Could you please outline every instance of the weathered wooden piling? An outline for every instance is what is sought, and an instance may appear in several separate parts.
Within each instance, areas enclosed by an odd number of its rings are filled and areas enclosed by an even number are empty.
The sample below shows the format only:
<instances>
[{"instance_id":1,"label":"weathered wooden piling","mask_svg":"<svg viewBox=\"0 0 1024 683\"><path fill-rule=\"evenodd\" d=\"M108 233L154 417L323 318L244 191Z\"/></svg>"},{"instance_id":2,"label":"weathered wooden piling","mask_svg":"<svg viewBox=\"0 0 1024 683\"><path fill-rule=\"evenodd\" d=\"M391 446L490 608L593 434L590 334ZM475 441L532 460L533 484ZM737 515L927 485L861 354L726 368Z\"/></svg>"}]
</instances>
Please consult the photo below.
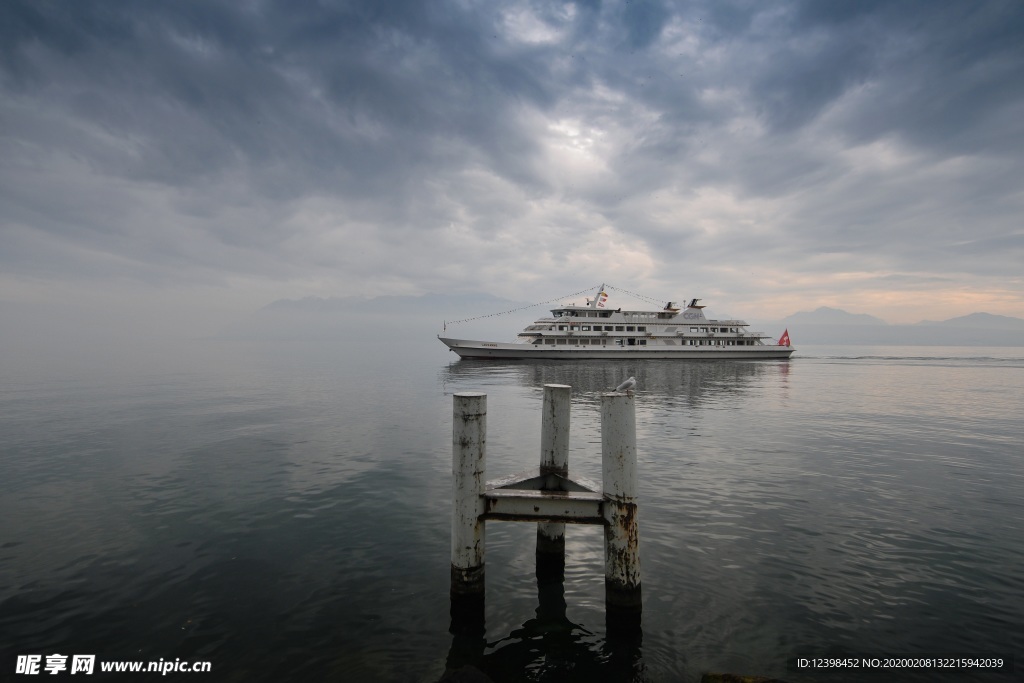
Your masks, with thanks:
<instances>
[{"instance_id":1,"label":"weathered wooden piling","mask_svg":"<svg viewBox=\"0 0 1024 683\"><path fill-rule=\"evenodd\" d=\"M483 518L486 457L486 394L473 392L455 393L453 413L453 478L451 556L451 594L456 595L484 594L485 522Z\"/></svg>"},{"instance_id":2,"label":"weathered wooden piling","mask_svg":"<svg viewBox=\"0 0 1024 683\"><path fill-rule=\"evenodd\" d=\"M605 564L606 606L618 610L640 610L641 601L640 570L637 495L637 472L635 410L633 395L612 392L601 395L602 460L605 530Z\"/></svg>"},{"instance_id":3,"label":"weathered wooden piling","mask_svg":"<svg viewBox=\"0 0 1024 683\"><path fill-rule=\"evenodd\" d=\"M545 478L544 490L557 490L561 488L560 479L568 479L568 462L570 423L571 387L567 385L549 384L544 385L541 434L540 473ZM565 524L560 522L538 522L536 553L564 556L565 544Z\"/></svg>"},{"instance_id":4,"label":"weathered wooden piling","mask_svg":"<svg viewBox=\"0 0 1024 683\"><path fill-rule=\"evenodd\" d=\"M610 626L638 630L641 605L638 521L635 411L632 392L610 392L601 396L602 464L603 486L582 478L570 479L568 473L569 425L572 387L564 385L544 385L540 467L485 483L486 451L486 394L461 392L454 395L453 424L453 483L451 559L451 591L454 615L467 611L482 621L484 586L484 558L485 520L533 521L538 524L537 541L538 568L543 561L558 573L558 566L564 567L565 522L605 525L605 569L606 603Z\"/></svg>"}]
</instances>

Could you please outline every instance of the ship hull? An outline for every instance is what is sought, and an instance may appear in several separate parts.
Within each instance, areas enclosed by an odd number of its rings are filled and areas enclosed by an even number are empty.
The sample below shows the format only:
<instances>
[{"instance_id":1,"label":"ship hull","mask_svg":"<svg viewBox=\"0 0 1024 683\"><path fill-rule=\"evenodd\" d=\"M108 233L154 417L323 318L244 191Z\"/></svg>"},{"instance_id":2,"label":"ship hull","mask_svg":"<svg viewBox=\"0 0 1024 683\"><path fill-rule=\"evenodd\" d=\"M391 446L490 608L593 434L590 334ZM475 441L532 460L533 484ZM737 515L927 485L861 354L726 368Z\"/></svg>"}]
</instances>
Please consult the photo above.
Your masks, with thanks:
<instances>
[{"instance_id":1,"label":"ship hull","mask_svg":"<svg viewBox=\"0 0 1024 683\"><path fill-rule=\"evenodd\" d=\"M794 347L769 345L747 346L697 346L661 347L631 346L610 348L604 347L595 348L574 346L554 347L455 339L438 337L442 342L462 358L487 359L547 359L554 360L635 359L716 360L788 359L796 351Z\"/></svg>"}]
</instances>

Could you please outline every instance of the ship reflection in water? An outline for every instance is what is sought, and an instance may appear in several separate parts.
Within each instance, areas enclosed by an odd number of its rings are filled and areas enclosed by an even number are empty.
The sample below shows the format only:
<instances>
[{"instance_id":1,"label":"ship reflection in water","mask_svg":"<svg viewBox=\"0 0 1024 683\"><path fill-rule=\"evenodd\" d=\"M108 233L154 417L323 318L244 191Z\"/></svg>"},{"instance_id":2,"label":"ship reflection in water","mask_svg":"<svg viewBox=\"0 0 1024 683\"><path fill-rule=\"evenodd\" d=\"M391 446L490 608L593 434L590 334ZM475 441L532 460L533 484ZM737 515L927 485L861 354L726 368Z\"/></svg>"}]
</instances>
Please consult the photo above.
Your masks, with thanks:
<instances>
[{"instance_id":1,"label":"ship reflection in water","mask_svg":"<svg viewBox=\"0 0 1024 683\"><path fill-rule=\"evenodd\" d=\"M791 360L725 361L620 360L601 360L582 363L536 360L506 361L464 359L449 364L441 372L441 379L449 393L488 385L511 380L522 386L539 390L544 384L563 384L572 386L574 402L597 403L601 392L611 391L629 376L637 379L637 394L645 397L648 403L677 402L681 399L684 403L696 407L703 403L723 403L740 396L764 381L785 381L790 371Z\"/></svg>"}]
</instances>

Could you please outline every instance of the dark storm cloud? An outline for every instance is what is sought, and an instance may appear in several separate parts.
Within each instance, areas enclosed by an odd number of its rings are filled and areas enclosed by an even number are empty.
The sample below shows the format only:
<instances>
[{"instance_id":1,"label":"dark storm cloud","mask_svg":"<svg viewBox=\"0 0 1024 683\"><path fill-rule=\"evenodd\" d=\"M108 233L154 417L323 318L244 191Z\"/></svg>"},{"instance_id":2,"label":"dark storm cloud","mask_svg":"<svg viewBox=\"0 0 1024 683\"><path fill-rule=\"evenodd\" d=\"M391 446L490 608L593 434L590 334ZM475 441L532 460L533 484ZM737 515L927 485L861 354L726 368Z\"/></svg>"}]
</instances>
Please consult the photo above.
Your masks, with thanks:
<instances>
[{"instance_id":1,"label":"dark storm cloud","mask_svg":"<svg viewBox=\"0 0 1024 683\"><path fill-rule=\"evenodd\" d=\"M241 160L254 166L279 160L299 163L304 188L310 180L357 194L394 181L393 172L407 165L422 165L436 157L435 144L446 139L468 139L480 153L496 158L508 157L508 148L528 149L531 141L514 118L510 101L544 107L554 98L543 80L543 64L528 53L500 52L484 18L421 3L262 4L160 3L141 5L129 2L10 5L4 69L8 87L138 142L140 154L125 156L121 174L172 183L204 182L202 177Z\"/></svg>"},{"instance_id":2,"label":"dark storm cloud","mask_svg":"<svg viewBox=\"0 0 1024 683\"><path fill-rule=\"evenodd\" d=\"M423 178L469 162L492 167L518 184L533 186L539 182L525 161L536 144L516 115L524 107L546 108L555 99L540 53L503 45L489 18L451 7L419 3L247 4L127 3L8 3L4 7L3 87L13 97L3 148L9 158L30 166L41 156L66 154L98 174L176 188L177 195L188 194L186 216L215 218L225 199L216 182L227 173L240 173L254 194L250 202L286 201L317 192L359 201L379 196L373 220L406 222ZM53 197L22 176L5 181L11 215L42 230L65 233L74 241L147 259L131 247L143 240L124 239L125 226L81 196ZM241 236L235 226L214 220L208 227L220 242L271 246L288 238L276 225L252 223ZM156 249L149 258L167 266L168 253ZM96 242L96 233L113 233L118 239ZM21 176L21 170L11 163L5 174Z\"/></svg>"},{"instance_id":3,"label":"dark storm cloud","mask_svg":"<svg viewBox=\"0 0 1024 683\"><path fill-rule=\"evenodd\" d=\"M166 281L238 273L275 280L310 273L348 273L446 289L521 273L544 263L566 264L567 254L604 227L650 258L642 268L666 268L695 254L745 265L769 257L811 270L816 255L841 255L853 267L919 271L957 266L971 273L1008 272L1019 259L1020 178L1024 112L1024 13L1016 2L594 2L368 2L7 2L0 5L0 225L7 247L0 257L9 273L102 277L105 271ZM580 277L562 266L559 277Z\"/></svg>"},{"instance_id":4,"label":"dark storm cloud","mask_svg":"<svg viewBox=\"0 0 1024 683\"><path fill-rule=\"evenodd\" d=\"M868 75L879 82L879 91L867 107L855 111L844 127L854 137L871 139L893 131L916 144L972 151L995 144L1007 130L992 119L1024 97L1024 81L1018 75L1024 59L1024 10L1014 2L962 3L909 2L905 3L806 3L800 6L795 27L799 31L825 31L832 41L861 45L856 53L871 56L871 70L850 69L850 75L862 78Z\"/></svg>"}]
</instances>

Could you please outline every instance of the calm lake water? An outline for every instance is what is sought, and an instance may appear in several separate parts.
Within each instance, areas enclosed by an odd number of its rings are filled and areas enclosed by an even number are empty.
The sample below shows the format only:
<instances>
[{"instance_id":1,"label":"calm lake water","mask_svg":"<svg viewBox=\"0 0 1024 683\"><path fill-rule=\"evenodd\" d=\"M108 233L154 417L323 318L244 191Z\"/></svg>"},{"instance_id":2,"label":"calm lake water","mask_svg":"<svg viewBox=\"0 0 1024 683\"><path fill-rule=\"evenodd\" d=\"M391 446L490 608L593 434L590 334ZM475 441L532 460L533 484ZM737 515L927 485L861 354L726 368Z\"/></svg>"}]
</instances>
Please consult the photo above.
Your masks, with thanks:
<instances>
[{"instance_id":1,"label":"calm lake water","mask_svg":"<svg viewBox=\"0 0 1024 683\"><path fill-rule=\"evenodd\" d=\"M1022 675L967 672L807 673L788 667L791 658L830 655L964 654L1021 655L1024 647L1024 348L802 347L790 362L471 362L434 350L316 344L209 344L180 362L91 364L91 370L4 364L0 383L0 679L15 679L16 654L96 654L98 660L210 660L212 673L177 676L183 680L437 681L449 665L472 661L496 680L613 680L698 681L707 670L773 676L788 680L1011 680ZM452 393L477 390L488 394L488 477L533 467L538 459L542 385L557 382L573 386L570 472L600 480L599 394L636 375L643 597L642 637L623 642L606 636L601 529L569 526L564 582L537 592L534 524L488 523L486 633L478 642L452 638L448 598Z\"/></svg>"}]
</instances>

